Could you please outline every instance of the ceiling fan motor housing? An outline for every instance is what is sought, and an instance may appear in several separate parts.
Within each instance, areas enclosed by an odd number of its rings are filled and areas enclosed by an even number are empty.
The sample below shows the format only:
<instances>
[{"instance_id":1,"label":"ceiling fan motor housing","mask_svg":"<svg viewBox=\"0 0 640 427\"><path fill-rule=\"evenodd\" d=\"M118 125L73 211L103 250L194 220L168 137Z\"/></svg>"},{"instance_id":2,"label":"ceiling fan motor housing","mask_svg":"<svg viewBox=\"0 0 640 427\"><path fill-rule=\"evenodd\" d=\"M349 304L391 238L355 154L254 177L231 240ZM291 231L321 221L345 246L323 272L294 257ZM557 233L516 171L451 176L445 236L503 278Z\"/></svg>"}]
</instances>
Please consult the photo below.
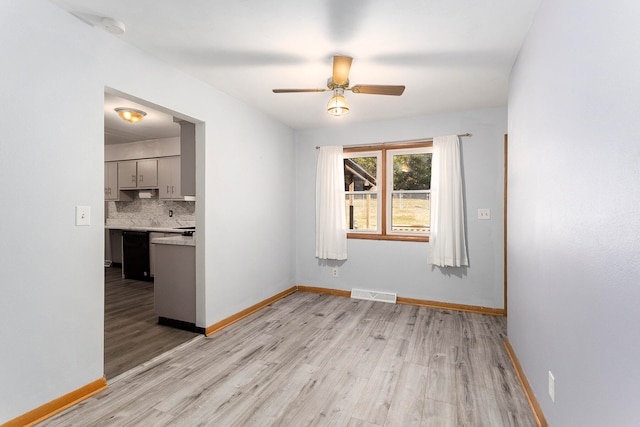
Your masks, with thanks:
<instances>
[{"instance_id":1,"label":"ceiling fan motor housing","mask_svg":"<svg viewBox=\"0 0 640 427\"><path fill-rule=\"evenodd\" d=\"M331 90L333 90L337 88L346 89L348 88L349 84L348 78L344 84L338 84L334 81L332 77L330 77L327 81L327 87Z\"/></svg>"}]
</instances>

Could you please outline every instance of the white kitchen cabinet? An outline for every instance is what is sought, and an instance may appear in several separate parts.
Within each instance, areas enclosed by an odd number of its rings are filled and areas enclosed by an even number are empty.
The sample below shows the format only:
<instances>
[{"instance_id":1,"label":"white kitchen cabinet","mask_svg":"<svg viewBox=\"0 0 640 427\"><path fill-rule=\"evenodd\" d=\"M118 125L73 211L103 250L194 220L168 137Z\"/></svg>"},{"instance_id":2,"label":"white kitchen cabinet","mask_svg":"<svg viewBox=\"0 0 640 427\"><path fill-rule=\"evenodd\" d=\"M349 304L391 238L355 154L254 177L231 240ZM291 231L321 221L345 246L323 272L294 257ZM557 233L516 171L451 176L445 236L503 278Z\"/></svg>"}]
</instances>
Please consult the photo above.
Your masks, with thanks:
<instances>
[{"instance_id":1,"label":"white kitchen cabinet","mask_svg":"<svg viewBox=\"0 0 640 427\"><path fill-rule=\"evenodd\" d=\"M105 180L104 189L104 197L105 201L113 201L118 200L118 162L105 162L104 169Z\"/></svg>"},{"instance_id":2,"label":"white kitchen cabinet","mask_svg":"<svg viewBox=\"0 0 640 427\"><path fill-rule=\"evenodd\" d=\"M141 160L118 161L118 184L120 190L143 189L154 188L158 187L158 159L145 159Z\"/></svg>"},{"instance_id":3,"label":"white kitchen cabinet","mask_svg":"<svg viewBox=\"0 0 640 427\"><path fill-rule=\"evenodd\" d=\"M181 165L181 161L180 156L175 156L173 157L167 157L158 159L158 177L159 199L168 200L183 200L180 190L181 188L180 181L181 177L180 173Z\"/></svg>"}]
</instances>

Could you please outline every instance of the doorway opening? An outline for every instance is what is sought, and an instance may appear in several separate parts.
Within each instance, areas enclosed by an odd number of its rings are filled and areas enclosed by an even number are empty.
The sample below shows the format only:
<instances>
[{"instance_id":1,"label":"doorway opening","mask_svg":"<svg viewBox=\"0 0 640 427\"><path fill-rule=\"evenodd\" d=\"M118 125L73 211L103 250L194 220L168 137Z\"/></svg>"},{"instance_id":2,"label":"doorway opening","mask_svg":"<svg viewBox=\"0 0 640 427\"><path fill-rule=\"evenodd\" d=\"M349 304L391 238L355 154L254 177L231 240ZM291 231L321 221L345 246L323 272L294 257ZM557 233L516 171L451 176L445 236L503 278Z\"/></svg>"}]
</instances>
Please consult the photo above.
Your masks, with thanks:
<instances>
[{"instance_id":1,"label":"doorway opening","mask_svg":"<svg viewBox=\"0 0 640 427\"><path fill-rule=\"evenodd\" d=\"M156 285L158 268L155 264L155 239L193 236L196 229L195 190L195 121L180 114L105 87L104 109L105 189L104 216L105 220L104 329L104 376L109 380L199 335L195 330L196 292L194 279L191 305L193 318L193 328L178 327L188 322L174 322L171 327L158 321L163 318L157 312L159 294ZM134 123L124 120L115 109L125 108L143 112L141 121ZM139 241L145 240L145 244L134 251L128 249L127 234L136 235ZM189 138L189 128L192 139L185 144L185 138ZM193 254L196 248L193 240Z\"/></svg>"}]
</instances>

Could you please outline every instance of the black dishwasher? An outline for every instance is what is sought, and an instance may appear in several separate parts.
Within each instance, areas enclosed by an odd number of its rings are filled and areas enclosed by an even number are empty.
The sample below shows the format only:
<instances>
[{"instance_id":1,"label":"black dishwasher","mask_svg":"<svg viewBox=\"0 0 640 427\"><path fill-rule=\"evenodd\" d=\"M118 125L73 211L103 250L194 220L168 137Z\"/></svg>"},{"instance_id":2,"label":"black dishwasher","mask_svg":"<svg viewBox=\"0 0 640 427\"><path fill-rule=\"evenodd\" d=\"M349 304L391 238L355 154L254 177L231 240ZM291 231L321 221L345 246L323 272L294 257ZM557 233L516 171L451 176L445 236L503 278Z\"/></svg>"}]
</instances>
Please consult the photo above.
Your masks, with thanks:
<instances>
[{"instance_id":1,"label":"black dishwasher","mask_svg":"<svg viewBox=\"0 0 640 427\"><path fill-rule=\"evenodd\" d=\"M123 273L125 278L138 280L149 281L153 280L150 274L149 239L149 234L145 231L132 231L126 230L122 232L123 256Z\"/></svg>"}]
</instances>

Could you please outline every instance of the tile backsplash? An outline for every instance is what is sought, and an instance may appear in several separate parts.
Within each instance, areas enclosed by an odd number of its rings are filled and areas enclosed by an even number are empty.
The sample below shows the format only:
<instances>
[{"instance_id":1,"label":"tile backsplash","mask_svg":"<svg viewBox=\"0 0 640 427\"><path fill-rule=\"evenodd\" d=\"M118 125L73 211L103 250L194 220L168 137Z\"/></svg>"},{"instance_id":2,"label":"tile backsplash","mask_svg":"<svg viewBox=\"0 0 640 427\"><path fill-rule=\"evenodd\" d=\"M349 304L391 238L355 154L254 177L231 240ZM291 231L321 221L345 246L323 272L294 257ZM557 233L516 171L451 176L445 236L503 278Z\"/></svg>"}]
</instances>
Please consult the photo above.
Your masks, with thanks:
<instances>
[{"instance_id":1,"label":"tile backsplash","mask_svg":"<svg viewBox=\"0 0 640 427\"><path fill-rule=\"evenodd\" d=\"M155 191L151 199L139 199L137 192L133 201L110 201L105 203L105 217L107 226L138 226L161 227L172 227L195 226L195 201L171 201L159 200L157 193Z\"/></svg>"}]
</instances>

